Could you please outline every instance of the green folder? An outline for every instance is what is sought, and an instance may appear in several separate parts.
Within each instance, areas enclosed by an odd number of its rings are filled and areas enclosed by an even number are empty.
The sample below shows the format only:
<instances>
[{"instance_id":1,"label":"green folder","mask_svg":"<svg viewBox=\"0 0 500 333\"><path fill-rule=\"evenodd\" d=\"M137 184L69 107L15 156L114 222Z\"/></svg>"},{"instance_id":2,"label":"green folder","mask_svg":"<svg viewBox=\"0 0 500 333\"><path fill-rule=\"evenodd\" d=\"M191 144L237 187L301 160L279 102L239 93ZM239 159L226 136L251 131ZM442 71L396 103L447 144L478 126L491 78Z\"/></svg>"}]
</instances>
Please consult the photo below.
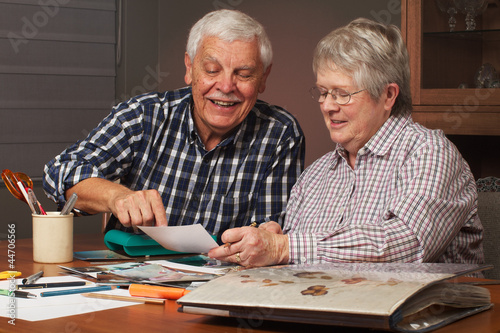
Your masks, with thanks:
<instances>
[{"instance_id":1,"label":"green folder","mask_svg":"<svg viewBox=\"0 0 500 333\"><path fill-rule=\"evenodd\" d=\"M130 256L162 255L180 254L180 252L173 251L166 249L153 239L146 235L144 235L129 233L119 230L110 230L105 234L104 241L105 245L112 251L123 251Z\"/></svg>"}]
</instances>

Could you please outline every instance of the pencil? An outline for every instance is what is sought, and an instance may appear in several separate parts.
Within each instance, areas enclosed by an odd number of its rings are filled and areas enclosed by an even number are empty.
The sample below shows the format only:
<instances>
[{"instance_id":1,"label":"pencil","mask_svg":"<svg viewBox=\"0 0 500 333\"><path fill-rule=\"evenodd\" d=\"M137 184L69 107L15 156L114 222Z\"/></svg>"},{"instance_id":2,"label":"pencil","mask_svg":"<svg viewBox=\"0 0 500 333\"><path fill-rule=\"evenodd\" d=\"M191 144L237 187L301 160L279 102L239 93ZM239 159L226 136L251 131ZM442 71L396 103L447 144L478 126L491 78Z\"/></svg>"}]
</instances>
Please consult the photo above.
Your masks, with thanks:
<instances>
[{"instance_id":1,"label":"pencil","mask_svg":"<svg viewBox=\"0 0 500 333\"><path fill-rule=\"evenodd\" d=\"M121 295L99 294L101 293L83 293L85 294L81 294L86 297L104 299L115 300L133 302L147 303L154 304L164 304L166 300L160 299L152 299L144 297L123 296Z\"/></svg>"},{"instance_id":2,"label":"pencil","mask_svg":"<svg viewBox=\"0 0 500 333\"><path fill-rule=\"evenodd\" d=\"M253 222L248 226L253 227L258 227L257 222L253 221L255 222ZM225 243L224 246L226 248L230 246L232 244L229 242L227 243Z\"/></svg>"},{"instance_id":3,"label":"pencil","mask_svg":"<svg viewBox=\"0 0 500 333\"><path fill-rule=\"evenodd\" d=\"M95 286L97 287L81 288L73 289L69 289L53 291L44 292L40 293L40 296L43 297L57 296L75 294L79 294L98 291L102 291L114 289L110 286Z\"/></svg>"}]
</instances>

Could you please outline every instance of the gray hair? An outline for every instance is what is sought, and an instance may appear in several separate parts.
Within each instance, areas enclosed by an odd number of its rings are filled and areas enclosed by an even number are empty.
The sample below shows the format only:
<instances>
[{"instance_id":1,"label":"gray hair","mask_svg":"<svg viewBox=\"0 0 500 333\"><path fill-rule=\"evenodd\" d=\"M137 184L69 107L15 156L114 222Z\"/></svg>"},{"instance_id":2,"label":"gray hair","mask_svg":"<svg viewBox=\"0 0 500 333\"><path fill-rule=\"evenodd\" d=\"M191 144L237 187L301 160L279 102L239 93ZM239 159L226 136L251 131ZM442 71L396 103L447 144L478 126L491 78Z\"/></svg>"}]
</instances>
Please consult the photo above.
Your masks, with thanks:
<instances>
[{"instance_id":1,"label":"gray hair","mask_svg":"<svg viewBox=\"0 0 500 333\"><path fill-rule=\"evenodd\" d=\"M347 25L333 31L323 38L318 44L315 51L313 61L313 70L316 75L321 70L327 68L341 71L345 75L351 76L358 89L367 89L372 99L378 100L387 84L396 83L400 90L391 113L393 115L400 115L411 113L412 107L410 84L410 73L408 53L399 29L393 25L385 25L368 19L358 18Z\"/></svg>"},{"instance_id":2,"label":"gray hair","mask_svg":"<svg viewBox=\"0 0 500 333\"><path fill-rule=\"evenodd\" d=\"M271 65L273 56L271 43L262 25L251 17L237 10L231 10L224 9L215 11L209 13L202 18L191 28L187 43L186 51L191 59L193 60L196 54L201 41L205 37L214 36L228 42L232 42L236 40L243 41L251 41L256 38L260 47L260 56L265 70Z\"/></svg>"}]
</instances>

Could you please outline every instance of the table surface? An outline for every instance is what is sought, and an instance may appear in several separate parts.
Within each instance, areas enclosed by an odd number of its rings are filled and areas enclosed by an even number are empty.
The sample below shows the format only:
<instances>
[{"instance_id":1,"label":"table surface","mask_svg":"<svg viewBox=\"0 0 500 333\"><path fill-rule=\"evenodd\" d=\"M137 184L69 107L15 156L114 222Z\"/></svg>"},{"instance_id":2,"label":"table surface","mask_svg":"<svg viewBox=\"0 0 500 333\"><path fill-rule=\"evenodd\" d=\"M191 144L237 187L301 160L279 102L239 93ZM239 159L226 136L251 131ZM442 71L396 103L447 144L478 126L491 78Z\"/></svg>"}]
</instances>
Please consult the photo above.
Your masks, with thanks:
<instances>
[{"instance_id":1,"label":"table surface","mask_svg":"<svg viewBox=\"0 0 500 333\"><path fill-rule=\"evenodd\" d=\"M187 314L178 312L179 305L174 301L166 301L165 305L143 304L73 316L33 322L16 319L14 327L8 323L8 318L0 316L0 332L115 332L205 332L276 332L339 331L338 329L328 326L290 323L256 320L248 320ZM481 332L500 332L500 285L489 285L485 286L491 291L492 302L496 305L491 309L451 324L433 332L438 333ZM32 262L32 239L17 239L15 243L15 270L23 272L23 278L42 270L45 276L57 276L62 270L55 264L44 264ZM90 234L75 235L74 242L74 251L85 251L105 249L102 235ZM11 270L8 266L8 241L3 239L0 243L0 271ZM373 330L343 327L340 331L348 333L359 333L364 332L377 333ZM62 265L73 267L89 266L89 262L76 260Z\"/></svg>"}]
</instances>

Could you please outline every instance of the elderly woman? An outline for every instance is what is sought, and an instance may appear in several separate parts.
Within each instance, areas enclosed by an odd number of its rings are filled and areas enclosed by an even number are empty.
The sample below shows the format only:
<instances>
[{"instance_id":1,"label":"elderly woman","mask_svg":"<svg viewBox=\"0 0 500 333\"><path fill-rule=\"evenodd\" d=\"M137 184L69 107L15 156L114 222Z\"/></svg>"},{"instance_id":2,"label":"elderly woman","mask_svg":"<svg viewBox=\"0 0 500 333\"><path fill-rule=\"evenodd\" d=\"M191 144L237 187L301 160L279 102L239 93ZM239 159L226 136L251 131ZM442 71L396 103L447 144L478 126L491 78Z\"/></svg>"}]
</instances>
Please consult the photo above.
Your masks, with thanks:
<instances>
[{"instance_id":1,"label":"elderly woman","mask_svg":"<svg viewBox=\"0 0 500 333\"><path fill-rule=\"evenodd\" d=\"M276 222L268 222L256 228L245 227L227 230L221 239L231 245L215 248L208 254L212 257L239 263L245 266L259 266L290 263L345 262L416 262L483 263L482 227L477 215L477 196L474 179L467 164L455 147L440 131L427 129L412 121L409 65L407 52L399 31L395 26L388 26L365 19L358 19L330 33L319 42L314 55L313 67L317 80L310 93L318 103L331 138L336 145L335 150L324 155L305 170L292 190L283 231Z\"/></svg>"}]
</instances>

